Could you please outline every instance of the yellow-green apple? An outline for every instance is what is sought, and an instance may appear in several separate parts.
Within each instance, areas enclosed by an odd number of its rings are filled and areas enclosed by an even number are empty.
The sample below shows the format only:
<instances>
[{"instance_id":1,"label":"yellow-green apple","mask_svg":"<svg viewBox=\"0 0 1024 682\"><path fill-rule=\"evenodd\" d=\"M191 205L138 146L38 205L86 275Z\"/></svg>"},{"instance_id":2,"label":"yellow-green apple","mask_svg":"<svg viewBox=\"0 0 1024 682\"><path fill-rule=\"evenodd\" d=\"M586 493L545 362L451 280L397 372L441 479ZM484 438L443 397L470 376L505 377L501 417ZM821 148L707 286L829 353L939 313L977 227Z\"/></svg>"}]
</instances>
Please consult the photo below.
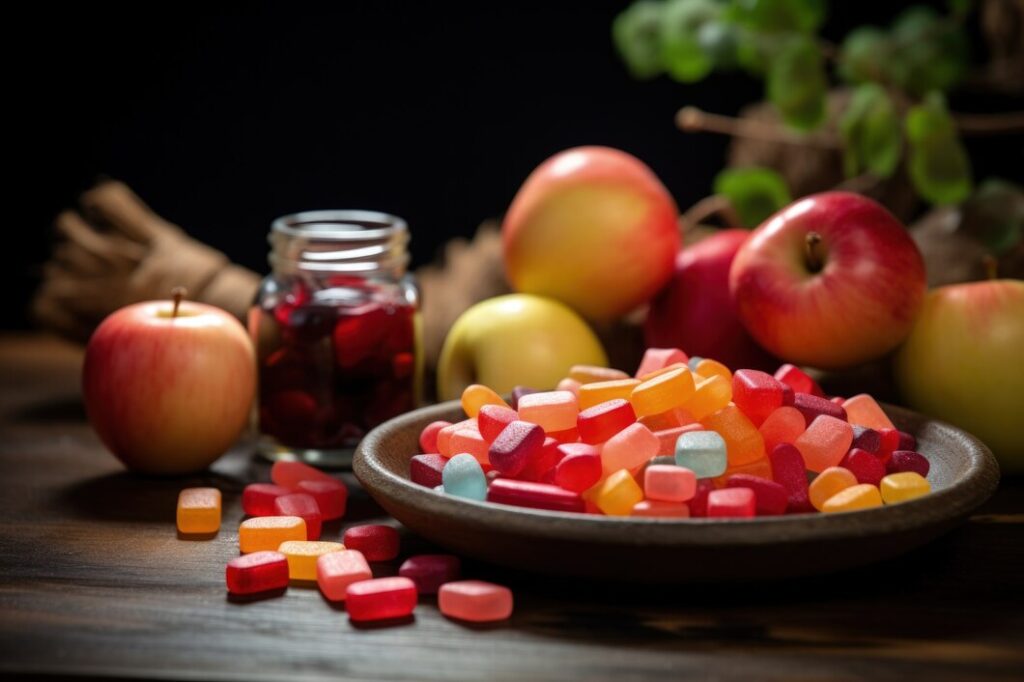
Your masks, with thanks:
<instances>
[{"instance_id":1,"label":"yellow-green apple","mask_svg":"<svg viewBox=\"0 0 1024 682\"><path fill-rule=\"evenodd\" d=\"M130 469L151 474L179 474L202 470L229 449L245 426L255 390L255 361L251 343L242 325L227 311L198 302L147 301L122 308L109 315L92 334L86 352L83 370L83 391L88 417L103 443Z\"/></svg>"},{"instance_id":2,"label":"yellow-green apple","mask_svg":"<svg viewBox=\"0 0 1024 682\"><path fill-rule=\"evenodd\" d=\"M674 200L649 167L630 154L613 148L591 146L570 149L554 155L534 170L517 193L505 217L502 228L505 269L510 282L517 291L550 297L564 302L589 319L611 320L647 301L669 279L680 243L677 208Z\"/></svg>"},{"instance_id":3,"label":"yellow-green apple","mask_svg":"<svg viewBox=\"0 0 1024 682\"><path fill-rule=\"evenodd\" d=\"M730 288L739 318L760 346L789 362L829 369L843 368L873 360L895 349L909 333L922 302L926 286L924 261L917 247L899 220L870 198L847 192L825 192L800 199L768 218L738 251L730 269Z\"/></svg>"},{"instance_id":4,"label":"yellow-green apple","mask_svg":"<svg viewBox=\"0 0 1024 682\"><path fill-rule=\"evenodd\" d=\"M991 448L1006 471L1024 473L1024 368L1021 355L1024 344L1024 280L994 280L945 286L929 292L912 332L896 356L896 378L903 399L914 408L963 428L977 436Z\"/></svg>"},{"instance_id":5,"label":"yellow-green apple","mask_svg":"<svg viewBox=\"0 0 1024 682\"><path fill-rule=\"evenodd\" d=\"M669 282L651 301L644 328L645 343L650 347L674 347L683 349L688 354L715 359L734 369L745 368L774 369L777 364L749 335L736 316L729 290L729 276L730 266L738 250L751 234L748 230L730 229L720 231L679 252L676 259L674 273Z\"/></svg>"},{"instance_id":6,"label":"yellow-green apple","mask_svg":"<svg viewBox=\"0 0 1024 682\"><path fill-rule=\"evenodd\" d=\"M525 294L512 294L488 299L472 306L457 319L445 339L438 364L438 393L442 400L458 398L465 387L473 383L482 383L501 393L507 393L518 384L539 389L551 389L566 375L573 364L605 366L608 359L600 342L585 321L571 309L556 300Z\"/></svg>"}]
</instances>

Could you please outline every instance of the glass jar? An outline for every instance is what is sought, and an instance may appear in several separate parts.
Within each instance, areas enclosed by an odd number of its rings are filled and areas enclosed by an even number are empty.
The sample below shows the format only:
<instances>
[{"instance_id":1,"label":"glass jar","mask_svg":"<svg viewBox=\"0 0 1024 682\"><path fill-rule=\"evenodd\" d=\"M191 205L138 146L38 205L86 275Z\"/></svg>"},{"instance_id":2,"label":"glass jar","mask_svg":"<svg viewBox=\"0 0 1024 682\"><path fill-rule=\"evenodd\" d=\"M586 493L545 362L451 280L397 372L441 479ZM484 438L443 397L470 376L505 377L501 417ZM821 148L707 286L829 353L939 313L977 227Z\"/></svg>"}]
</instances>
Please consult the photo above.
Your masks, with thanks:
<instances>
[{"instance_id":1,"label":"glass jar","mask_svg":"<svg viewBox=\"0 0 1024 682\"><path fill-rule=\"evenodd\" d=\"M308 211L275 219L269 233L271 274L263 280L247 321L257 356L259 452L271 458L297 458L324 466L349 466L353 449L370 428L418 405L422 368L418 293L411 275L407 274L409 233L403 219L374 211Z\"/></svg>"}]
</instances>

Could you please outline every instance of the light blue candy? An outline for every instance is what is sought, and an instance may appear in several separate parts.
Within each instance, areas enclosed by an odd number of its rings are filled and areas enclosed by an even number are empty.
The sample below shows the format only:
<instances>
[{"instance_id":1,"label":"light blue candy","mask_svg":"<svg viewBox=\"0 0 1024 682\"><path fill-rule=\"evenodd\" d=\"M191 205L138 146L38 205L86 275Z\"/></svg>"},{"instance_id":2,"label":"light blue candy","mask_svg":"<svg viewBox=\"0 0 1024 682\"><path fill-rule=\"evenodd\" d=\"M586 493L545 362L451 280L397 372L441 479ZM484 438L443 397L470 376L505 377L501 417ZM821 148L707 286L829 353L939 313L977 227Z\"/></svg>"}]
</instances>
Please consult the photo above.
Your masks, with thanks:
<instances>
[{"instance_id":1,"label":"light blue candy","mask_svg":"<svg viewBox=\"0 0 1024 682\"><path fill-rule=\"evenodd\" d=\"M481 501L486 500L487 490L487 484L485 475L478 461L471 454L461 453L448 460L442 471L443 490L446 494Z\"/></svg>"},{"instance_id":2,"label":"light blue candy","mask_svg":"<svg viewBox=\"0 0 1024 682\"><path fill-rule=\"evenodd\" d=\"M704 359L699 356L691 356L688 361L688 367L691 371L696 372L696 368L699 363Z\"/></svg>"},{"instance_id":3,"label":"light blue candy","mask_svg":"<svg viewBox=\"0 0 1024 682\"><path fill-rule=\"evenodd\" d=\"M675 460L677 465L688 468L694 472L697 478L704 478L720 476L725 472L727 467L726 444L723 438L715 431L692 431L681 434L677 440L675 452Z\"/></svg>"}]
</instances>

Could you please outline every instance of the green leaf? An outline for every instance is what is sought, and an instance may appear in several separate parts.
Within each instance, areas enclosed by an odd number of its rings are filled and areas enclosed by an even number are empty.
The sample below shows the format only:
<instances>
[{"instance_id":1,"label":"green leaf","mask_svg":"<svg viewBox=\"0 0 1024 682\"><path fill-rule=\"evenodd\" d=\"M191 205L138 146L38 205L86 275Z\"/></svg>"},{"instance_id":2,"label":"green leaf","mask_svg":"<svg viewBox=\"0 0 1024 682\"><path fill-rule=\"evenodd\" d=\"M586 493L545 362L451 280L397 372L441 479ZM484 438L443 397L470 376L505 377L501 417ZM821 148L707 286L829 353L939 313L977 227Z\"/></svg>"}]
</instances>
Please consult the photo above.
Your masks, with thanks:
<instances>
[{"instance_id":1,"label":"green leaf","mask_svg":"<svg viewBox=\"0 0 1024 682\"><path fill-rule=\"evenodd\" d=\"M759 32L774 33L795 31L809 34L817 30L823 22L826 14L827 4L826 0L730 0L729 16L739 25Z\"/></svg>"},{"instance_id":2,"label":"green leaf","mask_svg":"<svg viewBox=\"0 0 1024 682\"><path fill-rule=\"evenodd\" d=\"M933 90L947 91L961 80L966 73L969 61L969 46L967 36L959 23L938 15L933 9L925 6L913 6L897 17L890 30L891 51L887 56L886 64L887 76L891 82L915 97L920 97Z\"/></svg>"},{"instance_id":3,"label":"green leaf","mask_svg":"<svg viewBox=\"0 0 1024 682\"><path fill-rule=\"evenodd\" d=\"M990 178L981 183L975 192L963 205L962 218L960 229L984 245L996 256L1002 256L1024 241L1024 187L999 178Z\"/></svg>"},{"instance_id":4,"label":"green leaf","mask_svg":"<svg viewBox=\"0 0 1024 682\"><path fill-rule=\"evenodd\" d=\"M935 204L961 203L970 193L972 185L970 161L960 139L954 122L947 109L944 97L938 92L931 92L921 104L911 108L906 116L905 129L909 146L908 170L913 184L922 197Z\"/></svg>"},{"instance_id":5,"label":"green leaf","mask_svg":"<svg viewBox=\"0 0 1024 682\"><path fill-rule=\"evenodd\" d=\"M900 123L896 108L884 88L874 83L865 83L855 90L839 122L839 130L844 143L844 169L847 177L851 177L866 169L880 177L889 177L897 167L901 152L901 134Z\"/></svg>"},{"instance_id":6,"label":"green leaf","mask_svg":"<svg viewBox=\"0 0 1024 682\"><path fill-rule=\"evenodd\" d=\"M738 63L738 49L741 38L739 29L732 23L721 20L713 20L703 24L698 33L698 41L703 51L712 61L717 69L731 69L736 67Z\"/></svg>"},{"instance_id":7,"label":"green leaf","mask_svg":"<svg viewBox=\"0 0 1024 682\"><path fill-rule=\"evenodd\" d=\"M805 131L813 130L824 121L826 110L826 97L828 85L821 53L813 41L805 37L789 40L772 62L768 72L767 88L768 98L778 109L784 122L794 129Z\"/></svg>"},{"instance_id":8,"label":"green leaf","mask_svg":"<svg viewBox=\"0 0 1024 682\"><path fill-rule=\"evenodd\" d=\"M714 67L714 60L702 47L699 35L703 26L712 22L720 15L720 5L713 0L667 0L662 11L660 41L662 62L667 73L675 80L682 82L695 82L704 78Z\"/></svg>"},{"instance_id":9,"label":"green leaf","mask_svg":"<svg viewBox=\"0 0 1024 682\"><path fill-rule=\"evenodd\" d=\"M745 168L728 168L720 172L714 180L714 192L727 198L735 210L743 226L751 229L758 226L768 217L790 203L792 199L784 180L776 171L766 168L749 167Z\"/></svg>"},{"instance_id":10,"label":"green leaf","mask_svg":"<svg viewBox=\"0 0 1024 682\"><path fill-rule=\"evenodd\" d=\"M663 4L655 0L639 0L617 16L613 22L612 31L613 42L630 72L635 78L650 79L660 74L664 70L661 58L660 32Z\"/></svg>"},{"instance_id":11,"label":"green leaf","mask_svg":"<svg viewBox=\"0 0 1024 682\"><path fill-rule=\"evenodd\" d=\"M887 57L889 46L888 37L882 29L871 26L865 26L852 30L845 38L842 44L838 60L838 73L847 82L856 83L885 80L888 72Z\"/></svg>"}]
</instances>

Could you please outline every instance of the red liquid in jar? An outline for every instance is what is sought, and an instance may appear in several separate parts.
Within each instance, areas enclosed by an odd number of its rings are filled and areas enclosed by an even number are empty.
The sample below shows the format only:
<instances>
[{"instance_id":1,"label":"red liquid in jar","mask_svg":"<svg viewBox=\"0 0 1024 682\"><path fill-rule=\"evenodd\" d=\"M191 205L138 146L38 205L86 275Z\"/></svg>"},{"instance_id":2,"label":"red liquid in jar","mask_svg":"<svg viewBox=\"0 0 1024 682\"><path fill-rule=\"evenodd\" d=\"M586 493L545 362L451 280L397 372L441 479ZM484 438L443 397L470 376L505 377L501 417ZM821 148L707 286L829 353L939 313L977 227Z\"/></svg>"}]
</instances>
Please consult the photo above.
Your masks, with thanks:
<instances>
[{"instance_id":1,"label":"red liquid in jar","mask_svg":"<svg viewBox=\"0 0 1024 682\"><path fill-rule=\"evenodd\" d=\"M331 280L332 288L311 292L300 281L287 294L254 309L254 329L260 330L259 346L269 350L259 354L259 426L262 433L289 447L315 449L354 447L370 428L416 406L416 308L389 291L379 290L365 280L336 277Z\"/></svg>"}]
</instances>

